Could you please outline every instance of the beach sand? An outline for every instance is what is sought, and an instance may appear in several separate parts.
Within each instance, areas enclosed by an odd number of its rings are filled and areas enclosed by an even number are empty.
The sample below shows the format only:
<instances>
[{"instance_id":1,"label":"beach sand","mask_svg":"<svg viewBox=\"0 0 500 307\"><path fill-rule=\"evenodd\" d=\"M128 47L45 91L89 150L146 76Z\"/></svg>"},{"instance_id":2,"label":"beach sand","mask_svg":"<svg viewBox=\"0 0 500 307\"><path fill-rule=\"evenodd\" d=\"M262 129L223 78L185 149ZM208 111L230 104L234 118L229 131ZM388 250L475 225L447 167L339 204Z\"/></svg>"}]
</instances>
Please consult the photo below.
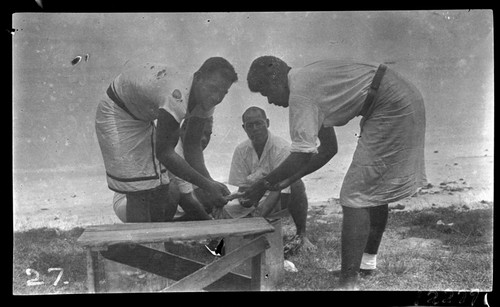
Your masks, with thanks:
<instances>
[{"instance_id":1,"label":"beach sand","mask_svg":"<svg viewBox=\"0 0 500 307\"><path fill-rule=\"evenodd\" d=\"M107 188L103 169L93 168L94 169L73 171L52 170L32 172L14 172L14 214L13 219L15 231L44 227L55 227L63 229L99 224L120 223L112 208L113 192ZM389 206L403 205L405 210L418 210L431 207L468 206L471 210L486 207L493 202L493 145L483 143L482 155L461 156L449 146L443 145L426 149L426 164L429 187L424 189L415 197L410 197ZM343 177L349 165L351 153L355 146L351 146L321 169L305 178L310 207L324 206L326 214L341 214L341 207L337 200ZM222 173L228 168L220 166L220 180L224 181ZM477 151L478 144L472 144L471 148ZM468 152L462 148L460 153Z\"/></svg>"}]
</instances>

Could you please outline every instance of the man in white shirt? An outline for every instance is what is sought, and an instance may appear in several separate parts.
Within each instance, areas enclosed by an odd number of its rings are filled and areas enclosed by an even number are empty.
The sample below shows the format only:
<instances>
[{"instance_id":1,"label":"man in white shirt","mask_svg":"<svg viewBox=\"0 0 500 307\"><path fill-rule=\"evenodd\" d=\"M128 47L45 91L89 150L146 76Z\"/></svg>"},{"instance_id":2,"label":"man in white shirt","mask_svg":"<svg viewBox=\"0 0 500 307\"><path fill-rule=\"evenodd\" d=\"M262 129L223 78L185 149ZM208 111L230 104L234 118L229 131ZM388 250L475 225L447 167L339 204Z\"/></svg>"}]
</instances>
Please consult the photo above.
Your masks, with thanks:
<instances>
[{"instance_id":1,"label":"man in white shirt","mask_svg":"<svg viewBox=\"0 0 500 307\"><path fill-rule=\"evenodd\" d=\"M282 138L274 135L268 130L269 126L269 121L264 110L257 107L250 107L242 114L243 127L249 139L241 143L235 149L232 160L228 183L239 187L239 192L243 192L254 183L268 175L270 173L287 158L290 153L290 144ZM315 246L308 240L306 233L306 224L308 204L304 183L299 179L288 187L280 191L271 191L259 204L255 204L259 215L266 216L281 209L288 208L296 227L296 238L301 249L314 250ZM242 203L243 206L250 206L253 204L248 204Z\"/></svg>"}]
</instances>

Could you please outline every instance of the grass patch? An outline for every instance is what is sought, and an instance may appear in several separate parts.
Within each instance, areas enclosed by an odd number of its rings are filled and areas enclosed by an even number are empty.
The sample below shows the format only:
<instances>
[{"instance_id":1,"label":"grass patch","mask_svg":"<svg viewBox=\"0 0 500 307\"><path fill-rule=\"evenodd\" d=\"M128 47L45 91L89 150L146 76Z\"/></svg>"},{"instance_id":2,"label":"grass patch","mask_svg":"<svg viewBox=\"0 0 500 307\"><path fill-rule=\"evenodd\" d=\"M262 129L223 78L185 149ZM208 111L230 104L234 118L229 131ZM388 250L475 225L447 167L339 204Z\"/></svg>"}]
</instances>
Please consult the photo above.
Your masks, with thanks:
<instances>
[{"instance_id":1,"label":"grass patch","mask_svg":"<svg viewBox=\"0 0 500 307\"><path fill-rule=\"evenodd\" d=\"M76 244L76 241L83 231L83 228L77 228L67 231L62 231L58 229L42 228L40 229L35 229L24 232L17 232L14 234L13 271L13 294L45 294L68 293L82 293L86 291L86 257L83 249ZM60 279L55 282L61 273Z\"/></svg>"},{"instance_id":2,"label":"grass patch","mask_svg":"<svg viewBox=\"0 0 500 307\"><path fill-rule=\"evenodd\" d=\"M467 210L458 210L448 207L446 208L439 208L423 210L417 213L415 218L412 221L412 225L420 226L426 228L436 229L439 231L446 233L450 233L454 231L465 236L484 237L487 235L492 235L492 213L490 209ZM439 224L440 220L443 224Z\"/></svg>"},{"instance_id":3,"label":"grass patch","mask_svg":"<svg viewBox=\"0 0 500 307\"><path fill-rule=\"evenodd\" d=\"M451 207L428 209L416 212L399 212L391 215L388 232L398 232L399 242L411 239L420 238L437 243L423 248L416 247L405 250L398 251L396 246L389 251L398 257L412 258L412 264L409 265L410 271L418 282L412 280L409 284L401 285L402 289L433 290L442 290L479 289L491 292L493 276L493 233L492 229L493 221L493 209L460 210L456 207ZM393 244L397 245L398 241L394 240Z\"/></svg>"},{"instance_id":4,"label":"grass patch","mask_svg":"<svg viewBox=\"0 0 500 307\"><path fill-rule=\"evenodd\" d=\"M378 271L375 275L361 279L360 290L391 290L432 291L479 289L481 291L492 291L492 259L493 255L492 230L493 213L491 209L470 210L464 211L451 206L450 208L436 208L413 212L409 211L390 211L388 224L378 256ZM51 294L86 293L86 260L84 250L75 243L83 231L80 227L66 232L55 229L42 228L14 234L13 281L13 294ZM299 272L284 272L283 278L277 285L277 291L328 291L337 289L341 259L341 234L342 214L327 215L323 207L314 207L310 209L308 220L308 235L313 244L319 249L313 253L302 252L286 256L286 260L293 261ZM169 251L193 255L201 262L209 262L212 258L201 244L176 244L168 247ZM295 227L291 218L283 219L283 233L285 243L295 234ZM27 273L27 269L38 271L41 285L29 286L27 282L35 277L33 271L30 277ZM62 276L58 283L53 285L60 271L48 271L52 268L63 268ZM437 225L440 220L449 226Z\"/></svg>"},{"instance_id":5,"label":"grass patch","mask_svg":"<svg viewBox=\"0 0 500 307\"><path fill-rule=\"evenodd\" d=\"M304 251L294 255L289 255L284 258L293 262L300 272L295 273L285 271L283 279L279 282L277 290L288 291L334 290L338 277L337 271L340 269L340 252L341 216L338 215L326 218L321 210L312 210L308 219L308 236L313 244L317 246L317 252L305 254ZM295 227L291 218L283 220L284 242L287 242L295 233Z\"/></svg>"},{"instance_id":6,"label":"grass patch","mask_svg":"<svg viewBox=\"0 0 500 307\"><path fill-rule=\"evenodd\" d=\"M468 210L457 210L457 206L447 208L436 208L414 212L410 211L398 211L390 213L387 227L379 252L377 274L360 280L360 290L436 291L470 289L478 289L491 292L493 276L492 259L493 255L492 236L492 224L493 218L492 209ZM323 216L321 209L311 213L308 222L308 231L311 241L318 246L318 251L313 254L300 253L287 258L295 264L299 271L298 273L286 272L278 290L294 291L307 290L336 290L341 263L340 256L340 242L342 215ZM284 224L285 232L294 232L294 227L292 221L288 220ZM440 220L451 226L437 225Z\"/></svg>"}]
</instances>

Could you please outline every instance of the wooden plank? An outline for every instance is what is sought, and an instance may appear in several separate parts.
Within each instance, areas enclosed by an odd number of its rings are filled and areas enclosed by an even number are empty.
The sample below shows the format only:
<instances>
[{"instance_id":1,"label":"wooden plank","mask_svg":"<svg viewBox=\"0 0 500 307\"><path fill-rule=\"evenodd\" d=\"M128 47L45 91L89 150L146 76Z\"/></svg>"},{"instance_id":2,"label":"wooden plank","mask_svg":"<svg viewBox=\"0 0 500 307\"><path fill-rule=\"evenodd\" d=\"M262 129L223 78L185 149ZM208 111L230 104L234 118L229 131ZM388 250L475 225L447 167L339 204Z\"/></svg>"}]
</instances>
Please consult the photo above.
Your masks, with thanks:
<instances>
[{"instance_id":1,"label":"wooden plank","mask_svg":"<svg viewBox=\"0 0 500 307\"><path fill-rule=\"evenodd\" d=\"M192 273L204 267L204 263L191 260L168 252L164 252L140 245L116 245L111 247L106 251L100 254L107 259L123 264L140 269L144 271L158 275L171 280L177 281ZM243 275L233 273L229 273L205 288L208 291L245 291L250 290L250 278Z\"/></svg>"},{"instance_id":2,"label":"wooden plank","mask_svg":"<svg viewBox=\"0 0 500 307\"><path fill-rule=\"evenodd\" d=\"M261 234L273 232L274 228L262 217L255 218L215 220L190 222L160 223L131 223L107 225L93 226L87 228L77 241L80 245L96 247L122 243L150 243L165 242L173 240L192 240L233 236L243 236L255 234Z\"/></svg>"},{"instance_id":3,"label":"wooden plank","mask_svg":"<svg viewBox=\"0 0 500 307\"><path fill-rule=\"evenodd\" d=\"M91 249L87 249L86 253L87 263L87 282L88 292L91 293L96 293L100 291L99 286L99 276L98 257L98 253L90 250Z\"/></svg>"},{"instance_id":4,"label":"wooden plank","mask_svg":"<svg viewBox=\"0 0 500 307\"><path fill-rule=\"evenodd\" d=\"M247 244L233 251L216 261L211 263L186 277L164 290L165 291L194 291L202 289L209 285L231 271L233 269L247 259L256 255L260 254L268 248L270 247L269 243L265 237L266 236L260 236Z\"/></svg>"},{"instance_id":5,"label":"wooden plank","mask_svg":"<svg viewBox=\"0 0 500 307\"><path fill-rule=\"evenodd\" d=\"M115 224L93 225L86 227L86 231L109 231L132 230L146 229L163 228L170 227L193 228L200 228L225 225L241 225L241 222L236 219L220 219L218 220L187 221L181 222L166 222L158 223L160 222L150 223L152 222L144 223L119 223ZM246 218L243 223L253 224L254 225L260 221L261 222L266 219L259 217L253 217L251 218Z\"/></svg>"},{"instance_id":6,"label":"wooden plank","mask_svg":"<svg viewBox=\"0 0 500 307\"><path fill-rule=\"evenodd\" d=\"M251 290L256 291L260 291L264 277L263 274L263 265L265 265L265 252L261 252L263 253L258 254L252 258L251 263L251 270L252 268L251 275Z\"/></svg>"}]
</instances>

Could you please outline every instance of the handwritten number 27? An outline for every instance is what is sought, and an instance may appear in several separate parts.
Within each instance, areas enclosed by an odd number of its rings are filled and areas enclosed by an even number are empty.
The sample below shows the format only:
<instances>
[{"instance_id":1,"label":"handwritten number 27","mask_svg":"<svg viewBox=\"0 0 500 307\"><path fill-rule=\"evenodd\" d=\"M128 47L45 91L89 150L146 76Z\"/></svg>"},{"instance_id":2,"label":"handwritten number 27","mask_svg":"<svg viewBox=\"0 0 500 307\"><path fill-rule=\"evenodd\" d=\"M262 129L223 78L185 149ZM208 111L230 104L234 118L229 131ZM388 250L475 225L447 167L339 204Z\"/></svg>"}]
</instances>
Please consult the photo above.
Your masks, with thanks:
<instances>
[{"instance_id":1,"label":"handwritten number 27","mask_svg":"<svg viewBox=\"0 0 500 307\"><path fill-rule=\"evenodd\" d=\"M27 285L29 286L33 286L40 285L44 283L43 281L39 281L39 272L33 269L28 268L26 271L26 275L31 276L33 272L34 276L35 277L27 281ZM49 267L48 272L56 271L60 271L53 285L56 286L60 280L63 274L63 269L61 268L50 268Z\"/></svg>"}]
</instances>

